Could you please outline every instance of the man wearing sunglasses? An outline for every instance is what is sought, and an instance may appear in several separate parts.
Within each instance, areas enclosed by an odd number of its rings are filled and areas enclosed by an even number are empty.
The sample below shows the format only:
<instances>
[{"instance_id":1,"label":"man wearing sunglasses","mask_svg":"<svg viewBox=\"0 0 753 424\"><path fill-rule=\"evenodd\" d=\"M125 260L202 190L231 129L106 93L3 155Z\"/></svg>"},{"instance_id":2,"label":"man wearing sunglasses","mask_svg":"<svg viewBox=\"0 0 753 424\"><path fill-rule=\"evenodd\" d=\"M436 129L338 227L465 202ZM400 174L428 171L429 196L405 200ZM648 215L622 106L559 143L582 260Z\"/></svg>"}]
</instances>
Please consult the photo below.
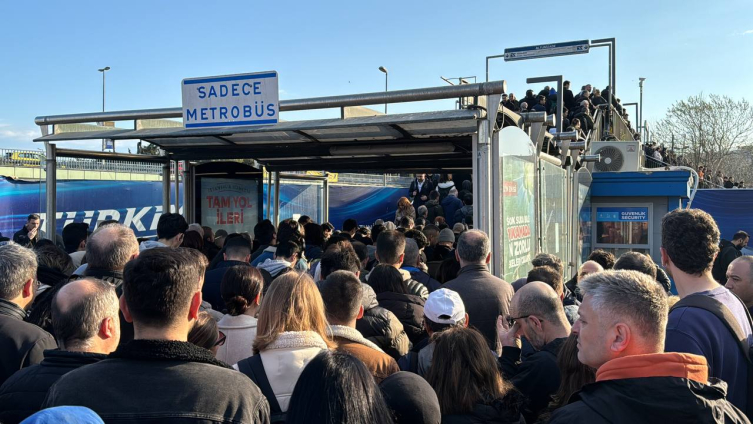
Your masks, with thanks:
<instances>
[{"instance_id":1,"label":"man wearing sunglasses","mask_svg":"<svg viewBox=\"0 0 753 424\"><path fill-rule=\"evenodd\" d=\"M570 334L571 327L568 321L560 298L553 288L541 281L533 281L528 283L515 293L512 299L509 316L505 317L499 316L497 323L497 330L502 350L500 363L505 379L511 382L530 401L523 411L526 422L535 422L540 412L548 405L551 395L556 392L560 384L560 374L556 358L563 343ZM525 336L537 351L521 360L521 336Z\"/></svg>"}]
</instances>

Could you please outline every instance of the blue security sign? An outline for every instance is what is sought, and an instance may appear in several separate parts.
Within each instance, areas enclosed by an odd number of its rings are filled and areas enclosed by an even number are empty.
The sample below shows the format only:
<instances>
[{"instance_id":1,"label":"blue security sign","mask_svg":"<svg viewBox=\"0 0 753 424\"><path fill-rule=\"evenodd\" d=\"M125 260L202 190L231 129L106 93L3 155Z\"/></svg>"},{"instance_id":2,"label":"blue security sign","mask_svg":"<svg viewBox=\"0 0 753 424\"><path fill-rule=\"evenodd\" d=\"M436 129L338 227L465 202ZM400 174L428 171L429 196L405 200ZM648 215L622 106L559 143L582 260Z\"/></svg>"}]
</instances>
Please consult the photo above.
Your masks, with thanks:
<instances>
[{"instance_id":1,"label":"blue security sign","mask_svg":"<svg viewBox=\"0 0 753 424\"><path fill-rule=\"evenodd\" d=\"M648 222L648 207L596 207L596 222Z\"/></svg>"},{"instance_id":2,"label":"blue security sign","mask_svg":"<svg viewBox=\"0 0 753 424\"><path fill-rule=\"evenodd\" d=\"M278 75L276 71L268 72L184 79L182 83L182 96L183 122L185 128L218 127L228 126L249 125L276 124L279 118L279 102Z\"/></svg>"},{"instance_id":3,"label":"blue security sign","mask_svg":"<svg viewBox=\"0 0 753 424\"><path fill-rule=\"evenodd\" d=\"M532 59L557 56L588 53L590 46L589 40L579 40L570 42L545 44L539 45L504 49L504 61L510 61Z\"/></svg>"}]
</instances>

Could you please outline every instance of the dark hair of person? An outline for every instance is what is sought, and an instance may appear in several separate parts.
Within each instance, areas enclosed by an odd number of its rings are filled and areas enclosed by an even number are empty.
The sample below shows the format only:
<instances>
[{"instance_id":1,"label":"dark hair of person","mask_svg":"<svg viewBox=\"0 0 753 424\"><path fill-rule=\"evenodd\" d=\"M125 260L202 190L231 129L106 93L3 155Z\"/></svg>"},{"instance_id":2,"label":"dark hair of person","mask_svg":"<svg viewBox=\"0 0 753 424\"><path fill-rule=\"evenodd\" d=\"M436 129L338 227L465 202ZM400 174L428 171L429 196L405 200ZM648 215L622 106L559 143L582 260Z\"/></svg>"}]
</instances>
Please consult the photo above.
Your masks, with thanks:
<instances>
[{"instance_id":1,"label":"dark hair of person","mask_svg":"<svg viewBox=\"0 0 753 424\"><path fill-rule=\"evenodd\" d=\"M324 281L320 282L319 287L323 300L328 321L331 323L343 324L355 319L358 313L361 303L363 287L360 281L353 273L343 270L339 270L328 275Z\"/></svg>"},{"instance_id":2,"label":"dark hair of person","mask_svg":"<svg viewBox=\"0 0 753 424\"><path fill-rule=\"evenodd\" d=\"M323 247L325 240L323 227L315 223L311 222L304 226L305 242L307 247L310 246L316 246Z\"/></svg>"},{"instance_id":3,"label":"dark hair of person","mask_svg":"<svg viewBox=\"0 0 753 424\"><path fill-rule=\"evenodd\" d=\"M640 272L649 276L655 280L657 276L657 272L656 265L651 258L646 255L636 252L626 252L619 257L615 263L613 269L616 270L632 270Z\"/></svg>"},{"instance_id":4,"label":"dark hair of person","mask_svg":"<svg viewBox=\"0 0 753 424\"><path fill-rule=\"evenodd\" d=\"M49 239L40 239L34 247L35 251L39 248L41 248L49 246L57 246L54 241L53 241Z\"/></svg>"},{"instance_id":5,"label":"dark hair of person","mask_svg":"<svg viewBox=\"0 0 753 424\"><path fill-rule=\"evenodd\" d=\"M391 265L379 264L370 272L368 279L368 283L374 290L377 295L384 292L391 292L404 294L408 294L408 290L404 281L401 273Z\"/></svg>"},{"instance_id":6,"label":"dark hair of person","mask_svg":"<svg viewBox=\"0 0 753 424\"><path fill-rule=\"evenodd\" d=\"M217 343L219 335L219 330L217 324L208 312L203 311L198 314L198 318L189 332L187 341L199 347L209 350L213 349Z\"/></svg>"},{"instance_id":7,"label":"dark hair of person","mask_svg":"<svg viewBox=\"0 0 753 424\"><path fill-rule=\"evenodd\" d=\"M37 257L38 267L47 267L58 271L69 277L75 270L72 260L66 252L53 244L44 244L40 248L38 244L34 249Z\"/></svg>"},{"instance_id":8,"label":"dark hair of person","mask_svg":"<svg viewBox=\"0 0 753 424\"><path fill-rule=\"evenodd\" d=\"M527 275L527 282L538 281L543 282L552 287L557 294L562 294L564 289L563 284L563 277L554 267L548 266L538 266L529 271Z\"/></svg>"},{"instance_id":9,"label":"dark hair of person","mask_svg":"<svg viewBox=\"0 0 753 424\"><path fill-rule=\"evenodd\" d=\"M293 241L290 240L278 243L275 254L278 259L285 258L289 258L296 254L300 254L301 250L301 246Z\"/></svg>"},{"instance_id":10,"label":"dark hair of person","mask_svg":"<svg viewBox=\"0 0 753 424\"><path fill-rule=\"evenodd\" d=\"M276 230L274 226L270 220L266 219L254 225L254 231L255 239L262 245L270 245L276 234Z\"/></svg>"},{"instance_id":11,"label":"dark hair of person","mask_svg":"<svg viewBox=\"0 0 753 424\"><path fill-rule=\"evenodd\" d=\"M66 253L72 253L78 250L81 242L87 239L88 235L89 225L85 223L70 223L63 228L62 235Z\"/></svg>"},{"instance_id":12,"label":"dark hair of person","mask_svg":"<svg viewBox=\"0 0 753 424\"><path fill-rule=\"evenodd\" d=\"M27 222L33 220L39 220L40 218L40 216L36 214L29 214L27 218Z\"/></svg>"},{"instance_id":13,"label":"dark hair of person","mask_svg":"<svg viewBox=\"0 0 753 424\"><path fill-rule=\"evenodd\" d=\"M96 229L103 228L101 227L107 226L113 224L119 224L119 221L114 219L109 219L107 220L99 221L96 226Z\"/></svg>"},{"instance_id":14,"label":"dark hair of person","mask_svg":"<svg viewBox=\"0 0 753 424\"><path fill-rule=\"evenodd\" d=\"M373 377L363 363L352 355L335 351L324 351L316 356L303 370L298 379L291 397L286 419L288 424L328 423L339 424L392 423L391 414Z\"/></svg>"},{"instance_id":15,"label":"dark hair of person","mask_svg":"<svg viewBox=\"0 0 753 424\"><path fill-rule=\"evenodd\" d=\"M292 241L301 247L304 243L303 228L296 220L289 218L279 223L277 233L277 240L278 244L288 241Z\"/></svg>"},{"instance_id":16,"label":"dark hair of person","mask_svg":"<svg viewBox=\"0 0 753 424\"><path fill-rule=\"evenodd\" d=\"M49 333L55 337L56 335L52 321L52 303L56 294L69 281L64 281L49 288L35 297L31 308L24 321L36 325Z\"/></svg>"},{"instance_id":17,"label":"dark hair of person","mask_svg":"<svg viewBox=\"0 0 753 424\"><path fill-rule=\"evenodd\" d=\"M201 251L203 250L203 236L199 233L195 231L186 231L182 242L181 247L189 248Z\"/></svg>"},{"instance_id":18,"label":"dark hair of person","mask_svg":"<svg viewBox=\"0 0 753 424\"><path fill-rule=\"evenodd\" d=\"M549 266L553 268L561 274L564 274L564 266L560 258L552 254L544 253L539 253L531 260L531 264L535 267L545 266Z\"/></svg>"},{"instance_id":19,"label":"dark hair of person","mask_svg":"<svg viewBox=\"0 0 753 424\"><path fill-rule=\"evenodd\" d=\"M601 249L597 249L592 252L587 259L598 263L602 266L604 270L609 270L613 268L615 263L615 256L610 252Z\"/></svg>"},{"instance_id":20,"label":"dark hair of person","mask_svg":"<svg viewBox=\"0 0 753 424\"><path fill-rule=\"evenodd\" d=\"M440 194L436 191L432 191L429 196L430 200L437 200L440 196Z\"/></svg>"},{"instance_id":21,"label":"dark hair of person","mask_svg":"<svg viewBox=\"0 0 753 424\"><path fill-rule=\"evenodd\" d=\"M361 263L355 251L350 243L342 243L332 246L323 253L320 262L320 267L321 277L325 279L333 272L342 270L352 272L354 275L360 271Z\"/></svg>"},{"instance_id":22,"label":"dark hair of person","mask_svg":"<svg viewBox=\"0 0 753 424\"><path fill-rule=\"evenodd\" d=\"M430 369L427 376L428 383L435 389L443 416L455 414L466 414L472 412L476 403L485 403L491 400L502 399L513 388L511 384L503 379L496 359L483 336L476 330L457 326L441 332L434 338L435 348Z\"/></svg>"},{"instance_id":23,"label":"dark hair of person","mask_svg":"<svg viewBox=\"0 0 753 424\"><path fill-rule=\"evenodd\" d=\"M733 236L732 241L741 240L743 240L750 237L749 236L745 231L739 230L741 231L737 231Z\"/></svg>"},{"instance_id":24,"label":"dark hair of person","mask_svg":"<svg viewBox=\"0 0 753 424\"><path fill-rule=\"evenodd\" d=\"M715 258L719 250L720 234L714 219L707 213L699 209L678 209L666 214L662 220L662 246L674 265L683 272L693 275L700 275L711 269Z\"/></svg>"},{"instance_id":25,"label":"dark hair of person","mask_svg":"<svg viewBox=\"0 0 753 424\"><path fill-rule=\"evenodd\" d=\"M442 261L439 267L438 274L438 281L442 284L446 283L456 278L458 273L461 269L460 264L454 256Z\"/></svg>"},{"instance_id":26,"label":"dark hair of person","mask_svg":"<svg viewBox=\"0 0 753 424\"><path fill-rule=\"evenodd\" d=\"M422 217L418 217L417 219L416 217L414 229L422 229L426 224L426 219Z\"/></svg>"},{"instance_id":27,"label":"dark hair of person","mask_svg":"<svg viewBox=\"0 0 753 424\"><path fill-rule=\"evenodd\" d=\"M577 335L572 333L563 344L557 356L557 364L560 372L561 380L560 386L553 398L552 406L556 409L565 405L573 394L582 389L582 387L595 381L595 372L589 367L583 364L578 360Z\"/></svg>"},{"instance_id":28,"label":"dark hair of person","mask_svg":"<svg viewBox=\"0 0 753 424\"><path fill-rule=\"evenodd\" d=\"M409 228L413 222L413 219L409 217L405 216L400 219L399 226L403 228Z\"/></svg>"},{"instance_id":29,"label":"dark hair of person","mask_svg":"<svg viewBox=\"0 0 753 424\"><path fill-rule=\"evenodd\" d=\"M305 228L306 225L314 222L312 218L310 216L306 215L303 215L298 218L298 222Z\"/></svg>"},{"instance_id":30,"label":"dark hair of person","mask_svg":"<svg viewBox=\"0 0 753 424\"><path fill-rule=\"evenodd\" d=\"M358 228L358 224L356 220L351 218L352 219L346 219L343 223L343 231L345 232L349 232L357 229Z\"/></svg>"},{"instance_id":31,"label":"dark hair of person","mask_svg":"<svg viewBox=\"0 0 753 424\"><path fill-rule=\"evenodd\" d=\"M463 203L466 205L473 205L473 195L472 193L468 193L464 196L463 201Z\"/></svg>"},{"instance_id":32,"label":"dark hair of person","mask_svg":"<svg viewBox=\"0 0 753 424\"><path fill-rule=\"evenodd\" d=\"M376 242L380 233L385 230L385 226L382 224L377 224L379 225L374 225L371 230L371 237L374 242Z\"/></svg>"},{"instance_id":33,"label":"dark hair of person","mask_svg":"<svg viewBox=\"0 0 753 424\"><path fill-rule=\"evenodd\" d=\"M254 302L264 289L264 280L262 274L257 268L246 265L236 265L228 268L223 277L220 289L222 298L226 306L228 313L232 316L242 315Z\"/></svg>"},{"instance_id":34,"label":"dark hair of person","mask_svg":"<svg viewBox=\"0 0 753 424\"><path fill-rule=\"evenodd\" d=\"M458 323L454 324L443 324L434 322L424 316L423 320L426 325L430 331L434 334L439 333L449 328L457 326L465 326L466 318L461 319Z\"/></svg>"},{"instance_id":35,"label":"dark hair of person","mask_svg":"<svg viewBox=\"0 0 753 424\"><path fill-rule=\"evenodd\" d=\"M207 226L202 226L203 234L203 238L205 242L213 242L214 238L214 233L211 227Z\"/></svg>"},{"instance_id":36,"label":"dark hair of person","mask_svg":"<svg viewBox=\"0 0 753 424\"><path fill-rule=\"evenodd\" d=\"M229 259L234 258L244 258L251 254L251 245L247 239L243 237L237 236L239 237L228 237L223 247L223 252Z\"/></svg>"},{"instance_id":37,"label":"dark hair of person","mask_svg":"<svg viewBox=\"0 0 753 424\"><path fill-rule=\"evenodd\" d=\"M157 227L157 235L158 239L171 239L178 235L186 232L188 228L188 224L184 217L177 213L165 213L160 216Z\"/></svg>"},{"instance_id":38,"label":"dark hair of person","mask_svg":"<svg viewBox=\"0 0 753 424\"><path fill-rule=\"evenodd\" d=\"M416 243L419 249L419 250L423 249L429 245L428 239L421 230L416 229L412 229L405 232L404 234L406 238L413 239Z\"/></svg>"},{"instance_id":39,"label":"dark hair of person","mask_svg":"<svg viewBox=\"0 0 753 424\"><path fill-rule=\"evenodd\" d=\"M200 285L207 263L206 258L197 250L182 248L155 248L143 251L138 257L128 262L124 268L123 295L134 322L153 327L164 327L183 317L191 301L193 294L200 289Z\"/></svg>"},{"instance_id":40,"label":"dark hair of person","mask_svg":"<svg viewBox=\"0 0 753 424\"><path fill-rule=\"evenodd\" d=\"M379 235L377 242L376 254L380 262L386 264L390 265L399 263L400 257L404 252L405 248L405 236L401 233L397 231L382 231Z\"/></svg>"},{"instance_id":41,"label":"dark hair of person","mask_svg":"<svg viewBox=\"0 0 753 424\"><path fill-rule=\"evenodd\" d=\"M331 223L327 222L323 222L325 223L321 224L323 230L326 231L332 232L336 229L334 227Z\"/></svg>"},{"instance_id":42,"label":"dark hair of person","mask_svg":"<svg viewBox=\"0 0 753 424\"><path fill-rule=\"evenodd\" d=\"M368 258L368 247L363 243L359 241L355 241L351 243L351 244L358 258L361 262Z\"/></svg>"}]
</instances>

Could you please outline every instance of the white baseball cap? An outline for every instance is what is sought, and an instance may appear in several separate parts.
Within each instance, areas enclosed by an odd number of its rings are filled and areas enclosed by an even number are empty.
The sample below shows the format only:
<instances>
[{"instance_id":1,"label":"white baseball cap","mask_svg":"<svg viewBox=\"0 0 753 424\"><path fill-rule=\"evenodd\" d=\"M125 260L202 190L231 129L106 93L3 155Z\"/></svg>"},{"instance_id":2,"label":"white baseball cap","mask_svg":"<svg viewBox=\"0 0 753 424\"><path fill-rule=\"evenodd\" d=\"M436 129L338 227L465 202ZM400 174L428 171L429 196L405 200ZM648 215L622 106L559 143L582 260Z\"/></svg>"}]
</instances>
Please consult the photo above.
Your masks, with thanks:
<instances>
[{"instance_id":1,"label":"white baseball cap","mask_svg":"<svg viewBox=\"0 0 753 424\"><path fill-rule=\"evenodd\" d=\"M455 325L465 318L466 313L463 301L457 292L447 289L442 288L431 293L425 303L424 310L425 317L434 323Z\"/></svg>"}]
</instances>

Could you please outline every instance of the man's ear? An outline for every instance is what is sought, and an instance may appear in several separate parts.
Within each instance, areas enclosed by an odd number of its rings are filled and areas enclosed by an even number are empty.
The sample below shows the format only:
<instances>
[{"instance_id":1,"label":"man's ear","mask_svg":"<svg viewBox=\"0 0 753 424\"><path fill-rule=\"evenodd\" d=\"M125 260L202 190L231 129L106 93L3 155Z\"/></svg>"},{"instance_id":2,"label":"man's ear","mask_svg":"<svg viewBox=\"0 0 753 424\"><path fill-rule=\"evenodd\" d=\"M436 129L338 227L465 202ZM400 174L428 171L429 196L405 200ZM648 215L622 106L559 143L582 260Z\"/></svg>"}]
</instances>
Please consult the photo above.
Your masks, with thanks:
<instances>
[{"instance_id":1,"label":"man's ear","mask_svg":"<svg viewBox=\"0 0 753 424\"><path fill-rule=\"evenodd\" d=\"M100 325L98 333L99 337L103 339L109 339L115 336L117 332L115 331L116 326L115 319L119 319L116 317L108 317L103 319Z\"/></svg>"},{"instance_id":2,"label":"man's ear","mask_svg":"<svg viewBox=\"0 0 753 424\"><path fill-rule=\"evenodd\" d=\"M26 281L23 286L22 293L23 298L28 298L34 295L34 287L36 284L36 280L33 278Z\"/></svg>"},{"instance_id":3,"label":"man's ear","mask_svg":"<svg viewBox=\"0 0 753 424\"><path fill-rule=\"evenodd\" d=\"M202 293L199 289L199 291L195 292L191 300L189 311L189 317L188 315L189 320L194 320L198 319L198 314L199 316L200 309L202 302Z\"/></svg>"},{"instance_id":4,"label":"man's ear","mask_svg":"<svg viewBox=\"0 0 753 424\"><path fill-rule=\"evenodd\" d=\"M261 305L260 304L262 300L262 293L259 293L254 299L252 303L252 304L259 305Z\"/></svg>"},{"instance_id":5,"label":"man's ear","mask_svg":"<svg viewBox=\"0 0 753 424\"><path fill-rule=\"evenodd\" d=\"M455 258L458 262L458 263L460 262L459 253L458 255L458 250L456 249L454 250Z\"/></svg>"},{"instance_id":6,"label":"man's ear","mask_svg":"<svg viewBox=\"0 0 753 424\"><path fill-rule=\"evenodd\" d=\"M358 321L358 319L362 319L364 315L364 308L362 304L359 308L359 310L358 314L356 318Z\"/></svg>"},{"instance_id":7,"label":"man's ear","mask_svg":"<svg viewBox=\"0 0 753 424\"><path fill-rule=\"evenodd\" d=\"M227 261L228 260L227 257L227 253L223 253L223 261Z\"/></svg>"},{"instance_id":8,"label":"man's ear","mask_svg":"<svg viewBox=\"0 0 753 424\"><path fill-rule=\"evenodd\" d=\"M399 265L402 265L404 261L404 253L399 256Z\"/></svg>"},{"instance_id":9,"label":"man's ear","mask_svg":"<svg viewBox=\"0 0 753 424\"><path fill-rule=\"evenodd\" d=\"M129 323L133 323L133 320L123 294L119 299L119 301L120 309L123 314L125 321Z\"/></svg>"},{"instance_id":10,"label":"man's ear","mask_svg":"<svg viewBox=\"0 0 753 424\"><path fill-rule=\"evenodd\" d=\"M492 257L492 253L490 252L487 256L485 260L485 263L488 264L491 262Z\"/></svg>"},{"instance_id":11,"label":"man's ear","mask_svg":"<svg viewBox=\"0 0 753 424\"><path fill-rule=\"evenodd\" d=\"M464 328L468 328L469 324L469 316L466 312L465 317L465 319Z\"/></svg>"},{"instance_id":12,"label":"man's ear","mask_svg":"<svg viewBox=\"0 0 753 424\"><path fill-rule=\"evenodd\" d=\"M624 323L618 323L609 331L608 335L610 343L610 349L615 353L619 353L623 351L628 347L631 342L632 335L630 327Z\"/></svg>"}]
</instances>

